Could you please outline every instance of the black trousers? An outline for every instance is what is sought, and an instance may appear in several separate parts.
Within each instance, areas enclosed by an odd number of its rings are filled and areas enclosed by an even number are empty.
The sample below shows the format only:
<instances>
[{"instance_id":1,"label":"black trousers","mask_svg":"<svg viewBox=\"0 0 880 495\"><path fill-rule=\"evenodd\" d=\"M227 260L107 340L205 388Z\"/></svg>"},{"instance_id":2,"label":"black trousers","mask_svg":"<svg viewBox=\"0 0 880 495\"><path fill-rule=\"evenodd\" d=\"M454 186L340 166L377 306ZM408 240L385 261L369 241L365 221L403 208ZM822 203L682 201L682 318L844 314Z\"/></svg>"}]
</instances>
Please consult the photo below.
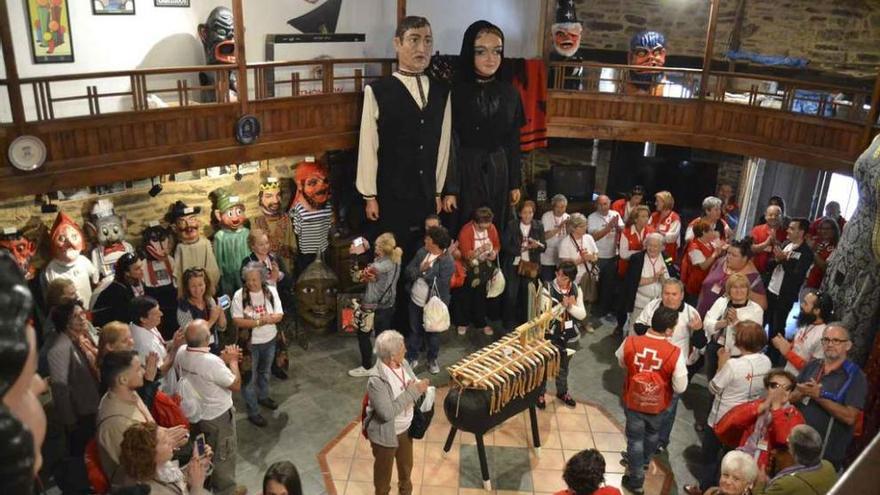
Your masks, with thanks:
<instances>
[{"instance_id":1,"label":"black trousers","mask_svg":"<svg viewBox=\"0 0 880 495\"><path fill-rule=\"evenodd\" d=\"M393 307L374 310L374 322L373 331L367 332L357 331L358 344L361 358L361 365L366 369L372 368L372 343L370 337L373 332L377 337L385 330L392 328L392 324L395 311Z\"/></svg>"},{"instance_id":2,"label":"black trousers","mask_svg":"<svg viewBox=\"0 0 880 495\"><path fill-rule=\"evenodd\" d=\"M476 328L484 328L488 323L487 317L488 301L486 295L486 283L482 283L475 287L471 287L467 280L465 285L460 288L452 292L452 318L454 326L465 326L472 325Z\"/></svg>"},{"instance_id":3,"label":"black trousers","mask_svg":"<svg viewBox=\"0 0 880 495\"><path fill-rule=\"evenodd\" d=\"M768 345L766 348L766 353L774 367L782 366L785 362L783 357L776 347L770 343L773 337L779 334L784 336L786 320L794 302L793 300L785 299L778 296L769 291L767 293L768 309L765 315L765 320L769 327L768 336Z\"/></svg>"},{"instance_id":4,"label":"black trousers","mask_svg":"<svg viewBox=\"0 0 880 495\"><path fill-rule=\"evenodd\" d=\"M598 260L599 276L599 298L597 302L597 309L594 313L595 317L600 317L612 312L615 310L615 298L617 290L617 257L611 258L601 258Z\"/></svg>"},{"instance_id":5,"label":"black trousers","mask_svg":"<svg viewBox=\"0 0 880 495\"><path fill-rule=\"evenodd\" d=\"M567 352L565 344L558 341L554 341L554 344L560 354L560 367L559 372L555 380L557 394L563 395L568 393L567 376L568 378L569 365L570 357ZM541 394L544 394L546 390L546 382L541 387Z\"/></svg>"},{"instance_id":6,"label":"black trousers","mask_svg":"<svg viewBox=\"0 0 880 495\"><path fill-rule=\"evenodd\" d=\"M718 482L720 477L720 470L721 460L727 451L716 435L712 427L707 426L703 432L703 439L701 452L701 456L703 463L702 470L699 477L700 484L700 488L705 491L712 487L718 486Z\"/></svg>"},{"instance_id":7,"label":"black trousers","mask_svg":"<svg viewBox=\"0 0 880 495\"><path fill-rule=\"evenodd\" d=\"M529 283L535 283L533 279L525 278L513 272L507 275L504 298L503 313L503 328L502 333L507 333L517 326L527 321L528 317L529 289Z\"/></svg>"}]
</instances>

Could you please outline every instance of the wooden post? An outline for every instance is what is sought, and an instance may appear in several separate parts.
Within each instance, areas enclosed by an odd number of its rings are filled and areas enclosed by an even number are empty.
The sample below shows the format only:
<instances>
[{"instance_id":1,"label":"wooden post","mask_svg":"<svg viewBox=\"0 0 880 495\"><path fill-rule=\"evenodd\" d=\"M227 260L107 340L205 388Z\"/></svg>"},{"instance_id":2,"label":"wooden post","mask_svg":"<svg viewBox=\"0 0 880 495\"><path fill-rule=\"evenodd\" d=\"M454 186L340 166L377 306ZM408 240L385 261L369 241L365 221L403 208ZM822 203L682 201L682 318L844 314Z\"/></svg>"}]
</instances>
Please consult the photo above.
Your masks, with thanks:
<instances>
[{"instance_id":1,"label":"wooden post","mask_svg":"<svg viewBox=\"0 0 880 495\"><path fill-rule=\"evenodd\" d=\"M248 76L246 63L245 36L243 5L242 0L233 0L232 10L233 10L235 34L235 52L237 68L237 86L238 100L240 107L240 114L245 115L249 113L248 80Z\"/></svg>"},{"instance_id":2,"label":"wooden post","mask_svg":"<svg viewBox=\"0 0 880 495\"><path fill-rule=\"evenodd\" d=\"M406 16L406 12L407 0L397 0L397 19L398 25Z\"/></svg>"},{"instance_id":3,"label":"wooden post","mask_svg":"<svg viewBox=\"0 0 880 495\"><path fill-rule=\"evenodd\" d=\"M696 113L696 117L694 121L694 132L697 133L700 129L702 125L702 120L704 112L705 98L708 89L714 46L714 41L718 15L720 0L710 0L709 11L709 21L707 31L703 64L701 75Z\"/></svg>"},{"instance_id":4,"label":"wooden post","mask_svg":"<svg viewBox=\"0 0 880 495\"><path fill-rule=\"evenodd\" d=\"M709 73L711 69L711 65L714 47L714 41L718 15L720 0L710 0L709 13L709 21L706 40L700 87L699 97L702 101L704 99L708 88Z\"/></svg>"},{"instance_id":5,"label":"wooden post","mask_svg":"<svg viewBox=\"0 0 880 495\"><path fill-rule=\"evenodd\" d=\"M875 82L871 98L871 105L865 124L863 139L864 147L870 146L873 130L878 118L880 115L880 71L874 81Z\"/></svg>"},{"instance_id":6,"label":"wooden post","mask_svg":"<svg viewBox=\"0 0 880 495\"><path fill-rule=\"evenodd\" d=\"M24 110L19 76L17 70L14 52L9 18L6 0L0 0L0 45L2 45L2 50L5 66L8 92L14 124L18 134L22 134L22 129L25 124L25 114ZM7 150L2 150L4 156Z\"/></svg>"}]
</instances>

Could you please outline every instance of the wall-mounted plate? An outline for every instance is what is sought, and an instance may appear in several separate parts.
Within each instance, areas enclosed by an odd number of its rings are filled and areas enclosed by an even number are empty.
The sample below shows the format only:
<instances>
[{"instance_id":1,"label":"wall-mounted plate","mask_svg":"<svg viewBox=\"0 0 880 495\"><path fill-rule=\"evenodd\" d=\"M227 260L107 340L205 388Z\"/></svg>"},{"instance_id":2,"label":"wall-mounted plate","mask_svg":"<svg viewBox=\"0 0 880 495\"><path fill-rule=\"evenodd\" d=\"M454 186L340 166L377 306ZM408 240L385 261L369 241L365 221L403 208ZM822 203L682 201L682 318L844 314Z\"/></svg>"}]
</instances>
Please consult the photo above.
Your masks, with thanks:
<instances>
[{"instance_id":1,"label":"wall-mounted plate","mask_svg":"<svg viewBox=\"0 0 880 495\"><path fill-rule=\"evenodd\" d=\"M22 135L11 142L8 151L8 156L13 166L18 169L24 171L32 171L41 167L46 160L47 156L47 150L45 145L38 137L30 135Z\"/></svg>"},{"instance_id":2,"label":"wall-mounted plate","mask_svg":"<svg viewBox=\"0 0 880 495\"><path fill-rule=\"evenodd\" d=\"M256 141L260 134L261 130L261 125L259 120L254 115L244 115L236 122L235 131L235 136L238 142L245 145L251 144Z\"/></svg>"}]
</instances>

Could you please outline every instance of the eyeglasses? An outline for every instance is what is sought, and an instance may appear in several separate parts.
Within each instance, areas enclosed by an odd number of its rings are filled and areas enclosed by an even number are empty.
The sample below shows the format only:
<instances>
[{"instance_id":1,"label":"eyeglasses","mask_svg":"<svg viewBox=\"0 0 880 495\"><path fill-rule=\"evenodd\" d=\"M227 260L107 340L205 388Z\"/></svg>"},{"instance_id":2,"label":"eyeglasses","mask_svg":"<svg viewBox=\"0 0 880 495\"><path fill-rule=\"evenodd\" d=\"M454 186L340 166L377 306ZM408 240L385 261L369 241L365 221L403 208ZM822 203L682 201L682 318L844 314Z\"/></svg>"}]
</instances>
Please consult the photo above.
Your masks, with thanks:
<instances>
[{"instance_id":1,"label":"eyeglasses","mask_svg":"<svg viewBox=\"0 0 880 495\"><path fill-rule=\"evenodd\" d=\"M849 341L849 339L847 339L827 338L823 337L820 342L824 345L828 345L831 344L838 345Z\"/></svg>"},{"instance_id":2,"label":"eyeglasses","mask_svg":"<svg viewBox=\"0 0 880 495\"><path fill-rule=\"evenodd\" d=\"M789 384L785 384L777 382L771 382L768 384L768 388L773 389L783 388L787 391L789 391L793 390L794 386Z\"/></svg>"},{"instance_id":3,"label":"eyeglasses","mask_svg":"<svg viewBox=\"0 0 880 495\"><path fill-rule=\"evenodd\" d=\"M187 268L184 272L185 277L187 275L199 273L205 273L205 268L192 267L191 268Z\"/></svg>"}]
</instances>

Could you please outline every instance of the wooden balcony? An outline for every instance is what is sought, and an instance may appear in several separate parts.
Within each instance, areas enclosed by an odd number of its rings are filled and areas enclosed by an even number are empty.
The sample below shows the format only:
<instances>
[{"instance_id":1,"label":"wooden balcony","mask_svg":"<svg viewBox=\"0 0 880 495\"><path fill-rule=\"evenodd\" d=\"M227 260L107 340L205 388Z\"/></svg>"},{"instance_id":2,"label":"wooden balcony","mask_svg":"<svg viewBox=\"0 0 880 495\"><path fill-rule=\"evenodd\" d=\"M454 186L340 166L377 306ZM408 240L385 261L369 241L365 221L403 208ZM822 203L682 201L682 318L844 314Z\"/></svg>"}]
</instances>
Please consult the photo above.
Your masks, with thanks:
<instances>
[{"instance_id":1,"label":"wooden balcony","mask_svg":"<svg viewBox=\"0 0 880 495\"><path fill-rule=\"evenodd\" d=\"M17 93L20 105L12 104L14 122L0 124L0 141L6 165L0 169L0 199L50 192L56 190L151 177L205 167L356 147L364 83L391 72L393 60L349 59L250 64L246 66L181 67L20 79L14 83L0 79L0 92ZM626 94L627 67L586 63L553 65L547 113L549 134L554 137L591 138L657 142L762 157L810 167L847 171L875 132L876 108L866 106L873 98L869 89L810 85L799 81L689 69L664 69L664 97ZM22 134L37 135L48 147L48 159L42 168L28 173L16 171L9 163L5 151L13 139ZM239 145L234 136L234 124L243 114L257 115L263 128L259 139L251 145ZM238 102L228 96L229 74L235 70L246 83L247 97ZM198 72L213 72L215 82L206 86L198 82ZM206 103L199 103L208 92L211 96Z\"/></svg>"},{"instance_id":2,"label":"wooden balcony","mask_svg":"<svg viewBox=\"0 0 880 495\"><path fill-rule=\"evenodd\" d=\"M547 111L549 135L554 137L610 139L632 141L644 141L714 150L781 161L798 165L851 172L853 163L875 133L876 113L867 105L871 100L871 90L867 88L843 88L786 79L735 73L709 72L693 69L667 69L660 72L663 82L656 87L652 95L640 95L628 90L627 74L632 66L560 63L551 65L551 86ZM706 88L701 92L702 78L707 78Z\"/></svg>"}]
</instances>

